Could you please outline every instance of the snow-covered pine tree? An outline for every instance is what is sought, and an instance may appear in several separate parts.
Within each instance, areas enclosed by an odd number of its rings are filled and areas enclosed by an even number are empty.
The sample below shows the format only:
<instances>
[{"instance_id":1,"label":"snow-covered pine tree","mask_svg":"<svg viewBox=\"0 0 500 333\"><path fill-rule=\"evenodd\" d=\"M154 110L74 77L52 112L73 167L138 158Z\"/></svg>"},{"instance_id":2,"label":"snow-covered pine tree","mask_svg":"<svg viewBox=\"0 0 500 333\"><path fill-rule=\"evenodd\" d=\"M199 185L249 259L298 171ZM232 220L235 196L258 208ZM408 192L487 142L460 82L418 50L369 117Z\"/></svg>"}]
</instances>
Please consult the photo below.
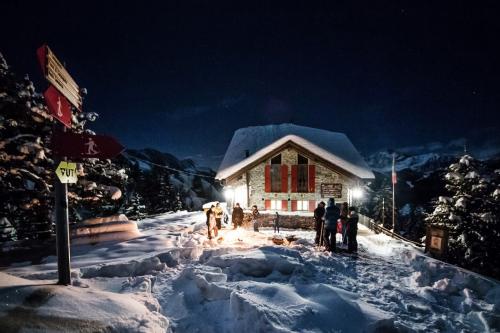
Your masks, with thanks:
<instances>
[{"instance_id":1,"label":"snow-covered pine tree","mask_svg":"<svg viewBox=\"0 0 500 333\"><path fill-rule=\"evenodd\" d=\"M100 217L117 214L124 203L124 198L122 190L125 190L128 178L127 170L111 160L86 159L81 166L78 183L68 187L68 192L70 212L72 222L78 222L87 218Z\"/></svg>"},{"instance_id":2,"label":"snow-covered pine tree","mask_svg":"<svg viewBox=\"0 0 500 333\"><path fill-rule=\"evenodd\" d=\"M4 239L43 239L48 237L53 233L52 216L53 199L52 194L52 182L54 163L50 156L49 145L52 127L52 118L47 111L44 105L43 96L35 92L33 84L26 75L23 79L18 79L10 69L2 55L0 53L0 218L4 221L4 225L12 225L15 231Z\"/></svg>"},{"instance_id":3,"label":"snow-covered pine tree","mask_svg":"<svg viewBox=\"0 0 500 333\"><path fill-rule=\"evenodd\" d=\"M124 202L119 212L124 214L130 219L136 220L140 220L147 216L147 212L143 196L141 194L138 190L139 186L137 185L144 182L144 173L142 172L137 164L132 164L127 172L129 175Z\"/></svg>"},{"instance_id":4,"label":"snow-covered pine tree","mask_svg":"<svg viewBox=\"0 0 500 333\"><path fill-rule=\"evenodd\" d=\"M371 211L370 215L377 223L382 224L385 228L392 229L393 225L392 216L392 186L389 178L383 178L380 183L377 187L372 189L373 192L372 197L372 202ZM398 215L396 211L396 219Z\"/></svg>"},{"instance_id":5,"label":"snow-covered pine tree","mask_svg":"<svg viewBox=\"0 0 500 333\"><path fill-rule=\"evenodd\" d=\"M126 203L126 204L120 212L124 214L129 218L135 220L140 220L146 217L147 215L146 207L143 199L140 193L136 192L131 192Z\"/></svg>"},{"instance_id":6,"label":"snow-covered pine tree","mask_svg":"<svg viewBox=\"0 0 500 333\"><path fill-rule=\"evenodd\" d=\"M468 155L463 155L458 162L450 165L445 177L447 183L446 188L449 192L449 196L440 196L435 205L435 210L425 219L432 225L445 226L449 231L449 249L448 260L453 263L489 275L499 276L500 262L498 258L500 239L499 226L498 203L495 199L495 192L499 186L497 177L484 164Z\"/></svg>"},{"instance_id":7,"label":"snow-covered pine tree","mask_svg":"<svg viewBox=\"0 0 500 333\"><path fill-rule=\"evenodd\" d=\"M3 236L2 240L19 239L42 239L53 235L53 186L55 165L50 147L54 120L46 108L43 96L35 91L33 84L26 75L24 79L18 79L11 70L0 53L0 220L4 221L3 225L11 224L15 232ZM86 160L79 167L80 172L78 184L69 184L68 191L70 222L74 222L88 217L103 216L116 213L122 204L121 192L127 180L126 168L110 161ZM97 118L96 112L80 113L74 112L72 120L72 131L93 133L85 128L86 123Z\"/></svg>"}]
</instances>

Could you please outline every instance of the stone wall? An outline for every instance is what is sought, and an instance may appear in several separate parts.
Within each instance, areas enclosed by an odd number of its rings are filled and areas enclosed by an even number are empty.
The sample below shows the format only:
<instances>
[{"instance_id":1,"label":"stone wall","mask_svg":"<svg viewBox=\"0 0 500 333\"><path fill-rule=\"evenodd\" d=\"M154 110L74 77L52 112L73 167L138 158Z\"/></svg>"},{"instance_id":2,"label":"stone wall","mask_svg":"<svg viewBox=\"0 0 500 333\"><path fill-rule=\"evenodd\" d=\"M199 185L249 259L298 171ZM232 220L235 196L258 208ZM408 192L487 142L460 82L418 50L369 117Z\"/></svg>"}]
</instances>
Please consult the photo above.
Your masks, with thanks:
<instances>
[{"instance_id":1,"label":"stone wall","mask_svg":"<svg viewBox=\"0 0 500 333\"><path fill-rule=\"evenodd\" d=\"M282 215L280 215L280 228L299 229L314 229L314 216ZM265 213L259 215L259 222L261 227L273 227L274 225L275 214L263 214ZM253 229L252 217L251 213L245 213L244 216L243 227Z\"/></svg>"}]
</instances>

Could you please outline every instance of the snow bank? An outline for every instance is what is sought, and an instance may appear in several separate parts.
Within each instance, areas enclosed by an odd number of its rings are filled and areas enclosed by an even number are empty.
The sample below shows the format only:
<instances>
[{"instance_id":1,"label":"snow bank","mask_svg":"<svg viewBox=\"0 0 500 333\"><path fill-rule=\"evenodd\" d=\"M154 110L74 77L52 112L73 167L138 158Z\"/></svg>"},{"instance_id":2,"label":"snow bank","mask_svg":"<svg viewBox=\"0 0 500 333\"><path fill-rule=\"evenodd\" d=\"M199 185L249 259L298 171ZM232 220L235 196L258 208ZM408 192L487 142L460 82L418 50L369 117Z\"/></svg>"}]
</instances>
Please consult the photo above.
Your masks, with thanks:
<instances>
[{"instance_id":1,"label":"snow bank","mask_svg":"<svg viewBox=\"0 0 500 333\"><path fill-rule=\"evenodd\" d=\"M204 213L177 212L143 220L138 225L142 235L130 241L71 247L74 286L65 288L40 283L52 283L56 276L56 257L46 257L40 265L23 264L7 268L10 275L0 274L0 318L8 318L9 325L18 325L21 305L35 315L25 325L48 325L52 320L64 330L74 330L84 325L97 332L105 322L104 329L132 332L142 331L213 332L500 332L500 283L425 256L421 250L381 234L376 235L360 224L358 233L359 253L357 257L339 253L331 254L314 247L314 231L281 229L280 237L294 236L299 239L288 246L274 246L271 240L275 232L263 227L259 233L243 229L222 229L219 239L207 240ZM18 277L44 280L28 281Z\"/></svg>"},{"instance_id":2,"label":"snow bank","mask_svg":"<svg viewBox=\"0 0 500 333\"><path fill-rule=\"evenodd\" d=\"M4 273L0 273L0 314L3 331L27 331L60 332L79 331L98 332L102 331L149 332L165 332L169 326L168 320L157 311L149 309L131 296L85 288L61 286L16 278Z\"/></svg>"},{"instance_id":3,"label":"snow bank","mask_svg":"<svg viewBox=\"0 0 500 333\"><path fill-rule=\"evenodd\" d=\"M247 332L255 331L268 332L306 332L310 331L323 332L333 331L346 332L363 332L386 331L394 330L393 322L390 315L379 310L358 299L357 295L334 287L323 284L300 285L294 286L279 284L255 283L249 284L241 284L245 290L231 294L230 303L230 310L237 320L232 327L236 330Z\"/></svg>"},{"instance_id":4,"label":"snow bank","mask_svg":"<svg viewBox=\"0 0 500 333\"><path fill-rule=\"evenodd\" d=\"M354 332L371 332L389 330L394 330L394 323L391 314L382 311L359 299L359 295L322 283L309 283L313 268L304 266L302 257L298 251L288 248L268 246L263 248L218 255L209 255L204 265L196 265L182 271L172 282L172 289L163 285L158 292L165 314L174 321L175 330L181 332L197 331L212 332L318 332L331 331Z\"/></svg>"}]
</instances>

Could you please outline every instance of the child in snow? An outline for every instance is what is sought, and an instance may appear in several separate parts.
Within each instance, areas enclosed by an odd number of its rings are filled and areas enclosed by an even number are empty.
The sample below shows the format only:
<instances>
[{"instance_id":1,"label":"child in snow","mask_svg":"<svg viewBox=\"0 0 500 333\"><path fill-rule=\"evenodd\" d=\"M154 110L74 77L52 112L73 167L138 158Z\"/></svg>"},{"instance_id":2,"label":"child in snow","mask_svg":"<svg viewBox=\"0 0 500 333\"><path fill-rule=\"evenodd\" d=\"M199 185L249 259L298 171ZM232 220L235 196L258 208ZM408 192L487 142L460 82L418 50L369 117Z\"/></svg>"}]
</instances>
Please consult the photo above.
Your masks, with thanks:
<instances>
[{"instance_id":1,"label":"child in snow","mask_svg":"<svg viewBox=\"0 0 500 333\"><path fill-rule=\"evenodd\" d=\"M255 232L259 232L259 223L258 219L260 215L260 214L256 205L253 205L252 208L252 220Z\"/></svg>"},{"instance_id":2,"label":"child in snow","mask_svg":"<svg viewBox=\"0 0 500 333\"><path fill-rule=\"evenodd\" d=\"M348 252L350 253L357 252L357 238L356 240L357 234L359 217L358 216L356 207L350 207L349 210L349 216L347 220L348 229L347 233L348 245Z\"/></svg>"},{"instance_id":3,"label":"child in snow","mask_svg":"<svg viewBox=\"0 0 500 333\"><path fill-rule=\"evenodd\" d=\"M279 234L280 221L280 217L278 213L279 212L276 212L276 216L274 220L274 233L278 232L277 233Z\"/></svg>"},{"instance_id":4,"label":"child in snow","mask_svg":"<svg viewBox=\"0 0 500 333\"><path fill-rule=\"evenodd\" d=\"M208 210L206 214L207 218L207 222L206 222L208 229L208 238L211 239L212 239L212 231L214 231L214 236L217 237L218 235L218 230L216 226L216 223L215 212L213 211L215 207L213 204L209 210Z\"/></svg>"}]
</instances>

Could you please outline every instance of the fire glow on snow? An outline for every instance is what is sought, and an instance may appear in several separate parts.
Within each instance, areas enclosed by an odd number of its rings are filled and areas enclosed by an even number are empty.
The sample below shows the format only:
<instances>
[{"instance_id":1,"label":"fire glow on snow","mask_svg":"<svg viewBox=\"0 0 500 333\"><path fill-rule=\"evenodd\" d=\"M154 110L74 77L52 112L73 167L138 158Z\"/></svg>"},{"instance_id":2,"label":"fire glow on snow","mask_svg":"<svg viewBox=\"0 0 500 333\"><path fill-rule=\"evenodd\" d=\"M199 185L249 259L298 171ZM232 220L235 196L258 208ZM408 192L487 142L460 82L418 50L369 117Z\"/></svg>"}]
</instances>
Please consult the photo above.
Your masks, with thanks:
<instances>
[{"instance_id":1,"label":"fire glow on snow","mask_svg":"<svg viewBox=\"0 0 500 333\"><path fill-rule=\"evenodd\" d=\"M310 231L282 230L282 237L293 235L299 239L288 246L276 246L271 241L273 230L263 229L258 233L240 228L235 230L228 225L221 233L222 241L206 239L205 214L180 212L142 221L138 224L142 235L132 240L72 247L74 285L68 288L49 285L56 279L56 257L46 257L40 265L22 264L8 268L1 276L0 297L0 315L2 322L14 326L20 322L15 309L25 308L35 314L22 323L26 331L34 331L37 324L51 322L46 319L53 315L59 318L46 331L75 329L87 324L93 327L132 332L236 332L371 332L380 331L455 332L460 331L499 332L500 286L498 282L426 257L418 250L382 235L376 235L361 226L359 233L360 253L357 259L341 254L330 255L317 250L313 244L314 233ZM49 301L38 302L35 307L24 300L33 298L29 295L38 295L44 300L48 297Z\"/></svg>"}]
</instances>

